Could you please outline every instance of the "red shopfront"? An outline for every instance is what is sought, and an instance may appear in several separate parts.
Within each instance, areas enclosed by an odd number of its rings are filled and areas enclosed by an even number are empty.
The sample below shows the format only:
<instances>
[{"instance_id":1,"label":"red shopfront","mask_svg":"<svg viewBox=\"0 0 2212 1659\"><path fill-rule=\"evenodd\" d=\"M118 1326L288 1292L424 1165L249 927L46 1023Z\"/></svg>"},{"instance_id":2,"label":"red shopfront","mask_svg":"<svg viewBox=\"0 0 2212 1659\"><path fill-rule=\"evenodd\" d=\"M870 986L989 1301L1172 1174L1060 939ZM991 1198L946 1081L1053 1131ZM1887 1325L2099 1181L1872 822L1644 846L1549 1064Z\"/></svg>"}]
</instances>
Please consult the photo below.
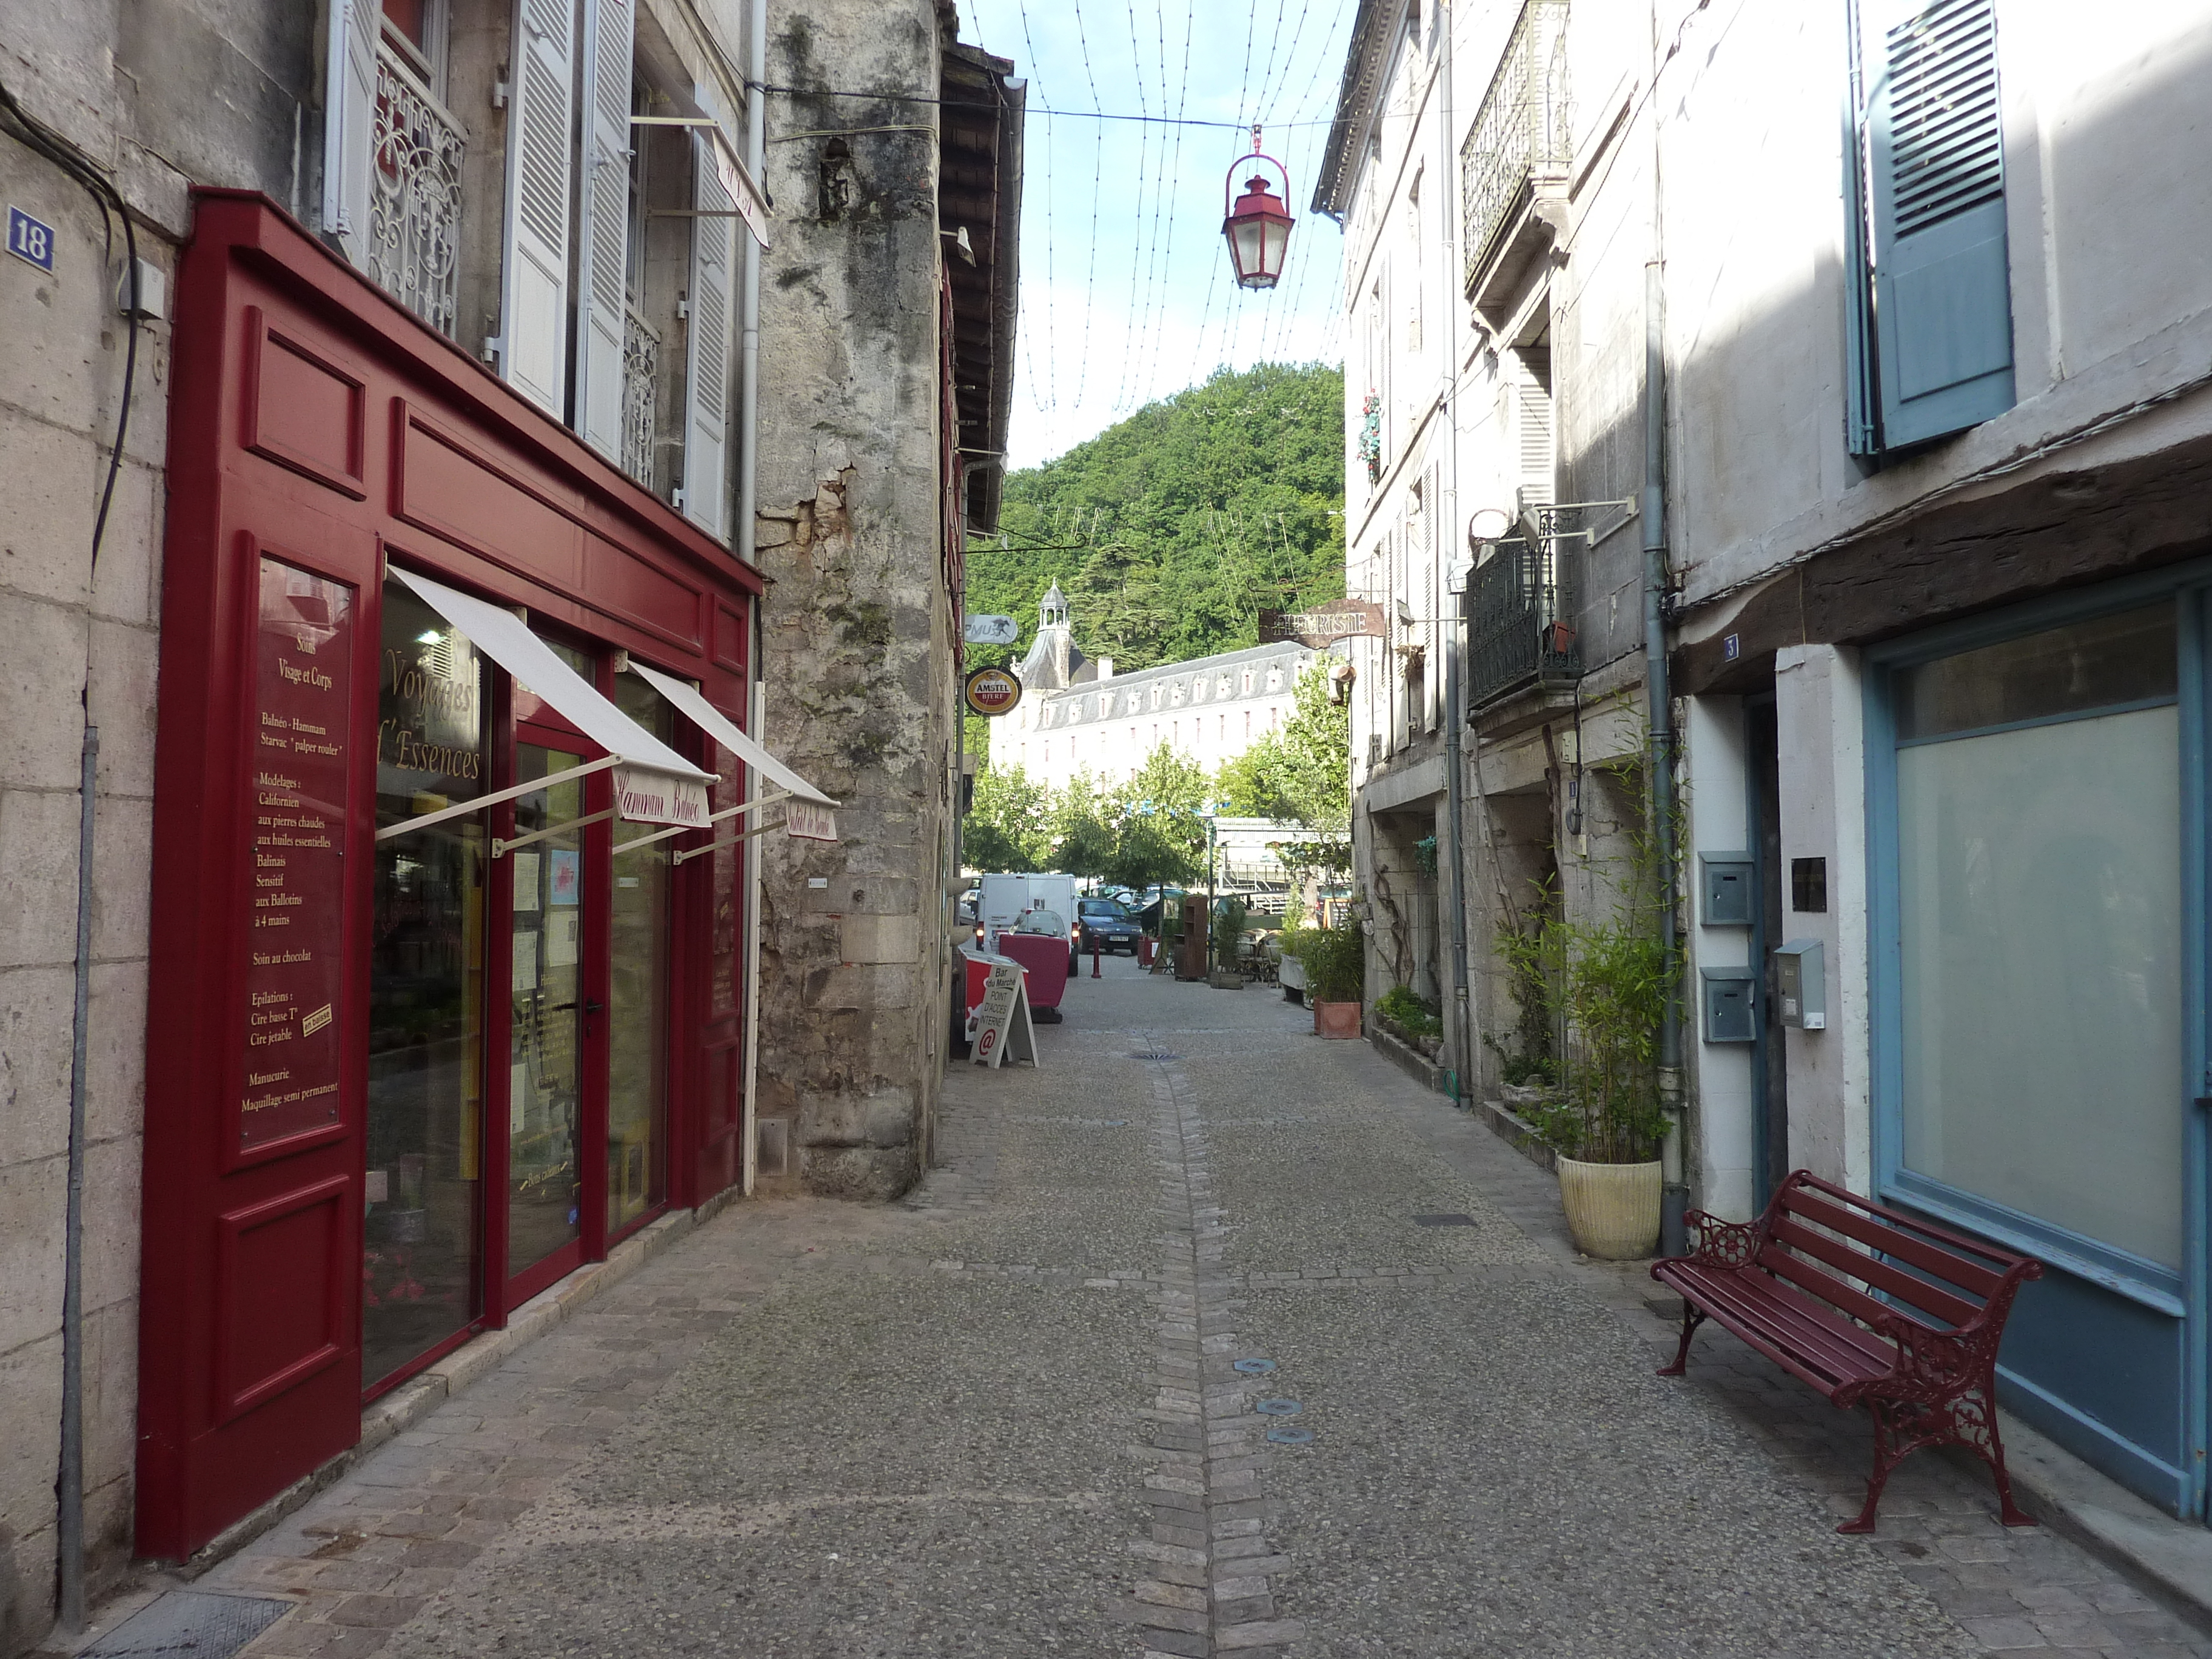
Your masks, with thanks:
<instances>
[{"instance_id":1,"label":"red shopfront","mask_svg":"<svg viewBox=\"0 0 2212 1659\"><path fill-rule=\"evenodd\" d=\"M176 1559L357 1440L362 1407L672 1206L692 1206L741 1178L744 895L739 848L681 823L619 763L650 750L720 813L743 800L743 763L665 696L684 682L741 726L757 576L356 275L260 196L204 192L179 278L173 362L153 870L138 1460L138 1553Z\"/></svg>"}]
</instances>

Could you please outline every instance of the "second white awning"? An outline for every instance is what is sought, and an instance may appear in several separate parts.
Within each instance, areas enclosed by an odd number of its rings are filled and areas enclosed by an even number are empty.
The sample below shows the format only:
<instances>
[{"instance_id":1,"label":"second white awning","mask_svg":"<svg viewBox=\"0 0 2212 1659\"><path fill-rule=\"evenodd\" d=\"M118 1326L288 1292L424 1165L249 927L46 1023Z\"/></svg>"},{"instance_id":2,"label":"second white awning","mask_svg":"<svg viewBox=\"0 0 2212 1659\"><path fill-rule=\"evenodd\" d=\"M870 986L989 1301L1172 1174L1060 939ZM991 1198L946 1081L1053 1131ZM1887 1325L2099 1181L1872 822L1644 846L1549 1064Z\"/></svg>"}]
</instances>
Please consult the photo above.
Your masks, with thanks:
<instances>
[{"instance_id":1,"label":"second white awning","mask_svg":"<svg viewBox=\"0 0 2212 1659\"><path fill-rule=\"evenodd\" d=\"M633 661L631 665L684 714L752 769L797 799L833 810L840 804L781 762L709 703L701 692L685 682Z\"/></svg>"},{"instance_id":2,"label":"second white awning","mask_svg":"<svg viewBox=\"0 0 2212 1659\"><path fill-rule=\"evenodd\" d=\"M578 674L513 613L394 565L389 574L403 581L479 649L605 750L613 763L617 802L623 817L633 822L700 828L709 821L708 786L717 781L633 721Z\"/></svg>"}]
</instances>

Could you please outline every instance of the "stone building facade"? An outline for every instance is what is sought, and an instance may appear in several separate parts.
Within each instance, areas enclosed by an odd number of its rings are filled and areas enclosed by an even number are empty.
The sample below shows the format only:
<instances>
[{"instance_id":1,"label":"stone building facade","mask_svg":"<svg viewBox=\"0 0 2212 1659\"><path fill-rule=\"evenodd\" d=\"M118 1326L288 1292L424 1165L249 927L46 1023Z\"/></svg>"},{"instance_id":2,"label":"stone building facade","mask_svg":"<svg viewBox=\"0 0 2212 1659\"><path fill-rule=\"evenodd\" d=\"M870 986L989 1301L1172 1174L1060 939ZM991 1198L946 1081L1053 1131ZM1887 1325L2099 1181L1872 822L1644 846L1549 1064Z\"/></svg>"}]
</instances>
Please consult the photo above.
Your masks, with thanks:
<instances>
[{"instance_id":1,"label":"stone building facade","mask_svg":"<svg viewBox=\"0 0 2212 1659\"><path fill-rule=\"evenodd\" d=\"M1012 714L992 722L990 762L995 768L1021 767L1032 781L1059 789L1080 772L1102 784L1119 782L1135 775L1160 747L1195 765L1208 776L1292 717L1297 680L1322 654L1297 642L1266 644L1117 675L1111 658L1091 660L1074 645L1068 607L1055 583L1040 603L1040 623L1030 650L1016 670L1025 695Z\"/></svg>"},{"instance_id":2,"label":"stone building facade","mask_svg":"<svg viewBox=\"0 0 2212 1659\"><path fill-rule=\"evenodd\" d=\"M763 287L763 404L793 412L762 427L756 540L760 567L789 602L770 606L764 636L765 725L773 742L841 802L839 844L772 843L764 850L759 1112L787 1121L794 1178L815 1193L882 1199L904 1191L926 1167L951 1016L953 858L965 534L996 527L998 473L1010 400L1020 201L1021 86L1010 63L955 42L956 14L932 0L822 5L771 17L769 80L799 91L777 100L776 122L809 136L771 147L768 189L781 206ZM965 108L837 95L854 88L941 86Z\"/></svg>"},{"instance_id":3,"label":"stone building facade","mask_svg":"<svg viewBox=\"0 0 2212 1659\"><path fill-rule=\"evenodd\" d=\"M2197 252L2212 215L2192 100L2212 52L2212 4L2130 4L2094 23L2023 0L1865 0L1813 11L1619 0L1364 0L1316 206L1346 224L1350 591L1458 625L1364 649L1353 758L1368 896L1392 873L1390 821L1441 825L1442 756L1391 708L1413 646L1459 653L1464 698L1437 708L1432 670L1405 705L1458 727L1467 822L1438 902L1461 906L1474 961L1471 1028L1455 1034L1479 1092L1500 1081L1481 1039L1516 1047L1521 1001L1486 943L1536 878L1570 916L1604 917L1655 775L1677 788L1681 1109L1667 1174L1693 1205L1744 1218L1797 1166L2045 1263L2008 1327L2001 1401L2056 1441L2179 1516L2204 1520L2212 1417L2212 1119L2202 1109L2208 929L2201 746L2208 542L2200 503L2212 438L2212 274ZM1661 644L1670 696L1650 702L1646 640ZM1374 903L1370 992L1395 926ZM1655 724L1666 771L1644 766Z\"/></svg>"},{"instance_id":4,"label":"stone building facade","mask_svg":"<svg viewBox=\"0 0 2212 1659\"><path fill-rule=\"evenodd\" d=\"M956 118L880 170L870 144L778 146L776 236L855 295L896 295L886 326L842 334L795 259L763 307L758 463L781 611L827 624L825 670L756 636L753 535L743 522L746 237L730 186L746 146L749 12L742 0L442 0L222 5L143 0L126 7L0 6L0 198L18 212L15 254L0 264L0 1654L38 1643L56 1613L66 1193L73 1074L83 1079L82 1395L87 1586L95 1597L138 1554L188 1553L332 1451L355 1443L421 1369L488 1334L546 1275L580 1271L653 1216L749 1186L756 1111L744 1085L799 1073L778 1044L882 977L905 943L912 974L896 995L906 1047L934 1060L943 1006L942 874L963 526L995 514L996 475L964 464L1005 447L1019 120ZM362 1215L404 1206L421 1161L361 1170L362 1082L347 1073L343 1138L320 1147L340 1188L323 1347L297 1363L335 1402L318 1428L202 1481L150 1442L168 1415L213 1396L188 1382L206 1331L179 1310L216 1220L173 1202L175 1148L200 1158L212 1130L175 1116L197 1074L166 1036L208 964L186 947L156 986L149 957L192 892L152 872L190 809L155 778L185 776L161 670L162 624L203 580L164 585L164 568L234 553L173 503L221 489L210 466L169 477L173 386L219 400L250 370L308 414L409 375L407 426L486 471L437 520L385 480L389 410L219 437L289 489L331 489L349 515L390 514L375 536L308 511L288 532L379 574L386 552L520 611L615 700L738 787L743 757L646 694L636 671L657 659L751 730L763 673L794 676L765 696L777 751L834 762L859 897L816 887L777 841L768 908L752 903L738 853L669 878L695 909L670 920L720 1012L705 1042L670 1056L665 1109L583 1198L583 1235L498 1283L484 1262L523 1266L507 1224L472 1237L454 1331L403 1341L377 1376L363 1371ZM880 1194L909 1180L925 1146L933 1073L884 1042L871 1011L837 1025L854 1054L812 1066L830 1097L888 1066L902 1123L866 1089L854 1141L896 1148L889 1178L833 1162L823 1185ZM920 5L906 21L899 83L1019 104L1008 65L957 43L951 10ZM205 224L265 243L252 269L307 304L322 343L233 304ZM814 8L770 9L774 84L853 85L806 44L829 39ZM78 951L79 765L88 716L99 734L86 951ZM762 116L770 130L934 123L934 104L863 118L828 99ZM484 1068L464 1104L483 1135L464 1185L512 1149L483 1103L510 1092L503 1066ZM252 1437L291 1387L289 1370L237 1392L222 1431ZM140 257L137 315L125 315L125 212ZM880 744L872 732L920 702L921 725ZM179 292L192 293L204 336L179 340ZM881 46L880 19L851 8L853 39ZM757 976L744 944L761 927L777 932ZM744 997L757 987L765 1030L748 1050ZM509 672L484 670L508 731ZM371 812L346 825L370 865ZM480 534L460 518L505 490ZM610 825L581 830L589 858L602 858ZM73 1017L78 963L88 968L88 1018ZM412 1237L401 1215L372 1244Z\"/></svg>"}]
</instances>

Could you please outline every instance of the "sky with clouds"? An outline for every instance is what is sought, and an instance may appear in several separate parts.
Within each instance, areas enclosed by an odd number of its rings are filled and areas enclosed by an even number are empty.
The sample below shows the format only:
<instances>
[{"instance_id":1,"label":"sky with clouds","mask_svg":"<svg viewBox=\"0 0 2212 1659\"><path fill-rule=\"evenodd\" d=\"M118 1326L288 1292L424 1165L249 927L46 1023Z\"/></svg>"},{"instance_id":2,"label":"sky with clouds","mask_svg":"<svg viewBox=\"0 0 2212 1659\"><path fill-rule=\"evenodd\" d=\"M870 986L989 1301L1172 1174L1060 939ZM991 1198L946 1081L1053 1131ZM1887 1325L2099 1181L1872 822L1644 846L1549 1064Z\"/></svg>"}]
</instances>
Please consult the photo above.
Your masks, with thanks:
<instances>
[{"instance_id":1,"label":"sky with clouds","mask_svg":"<svg viewBox=\"0 0 2212 1659\"><path fill-rule=\"evenodd\" d=\"M963 0L961 38L1013 62L1029 86L1018 349L1010 465L1026 467L1062 453L1152 401L1202 380L1219 365L1341 360L1340 231L1309 209L1340 74L1356 0ZM1250 145L1249 124L1262 123L1264 149L1288 167L1294 228L1281 285L1271 292L1238 289L1220 232L1225 175ZM1098 112L1223 123L1215 126L1086 118Z\"/></svg>"}]
</instances>

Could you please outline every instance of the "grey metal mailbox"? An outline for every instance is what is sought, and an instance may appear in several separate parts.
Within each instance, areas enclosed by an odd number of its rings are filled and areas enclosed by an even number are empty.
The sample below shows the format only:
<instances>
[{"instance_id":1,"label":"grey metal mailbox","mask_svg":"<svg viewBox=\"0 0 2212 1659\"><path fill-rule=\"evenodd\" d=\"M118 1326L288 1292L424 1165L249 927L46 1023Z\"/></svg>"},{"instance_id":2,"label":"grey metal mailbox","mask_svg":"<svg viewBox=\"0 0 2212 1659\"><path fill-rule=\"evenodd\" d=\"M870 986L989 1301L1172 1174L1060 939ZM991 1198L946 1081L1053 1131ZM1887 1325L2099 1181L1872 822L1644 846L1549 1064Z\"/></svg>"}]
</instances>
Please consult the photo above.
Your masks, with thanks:
<instances>
[{"instance_id":1,"label":"grey metal mailbox","mask_svg":"<svg viewBox=\"0 0 2212 1659\"><path fill-rule=\"evenodd\" d=\"M1826 1020L1823 946L1818 939L1801 939L1790 941L1775 951L1780 1021L1784 1026L1809 1030L1825 1030Z\"/></svg>"},{"instance_id":2,"label":"grey metal mailbox","mask_svg":"<svg viewBox=\"0 0 2212 1659\"><path fill-rule=\"evenodd\" d=\"M1757 970L1752 968L1707 968L1701 969L1703 1029L1704 1041L1715 1043L1754 1042L1757 1036L1758 995Z\"/></svg>"},{"instance_id":3,"label":"grey metal mailbox","mask_svg":"<svg viewBox=\"0 0 2212 1659\"><path fill-rule=\"evenodd\" d=\"M1756 889L1753 862L1748 854L1701 854L1699 859L1701 870L1700 922L1704 927L1747 926L1753 924Z\"/></svg>"}]
</instances>

